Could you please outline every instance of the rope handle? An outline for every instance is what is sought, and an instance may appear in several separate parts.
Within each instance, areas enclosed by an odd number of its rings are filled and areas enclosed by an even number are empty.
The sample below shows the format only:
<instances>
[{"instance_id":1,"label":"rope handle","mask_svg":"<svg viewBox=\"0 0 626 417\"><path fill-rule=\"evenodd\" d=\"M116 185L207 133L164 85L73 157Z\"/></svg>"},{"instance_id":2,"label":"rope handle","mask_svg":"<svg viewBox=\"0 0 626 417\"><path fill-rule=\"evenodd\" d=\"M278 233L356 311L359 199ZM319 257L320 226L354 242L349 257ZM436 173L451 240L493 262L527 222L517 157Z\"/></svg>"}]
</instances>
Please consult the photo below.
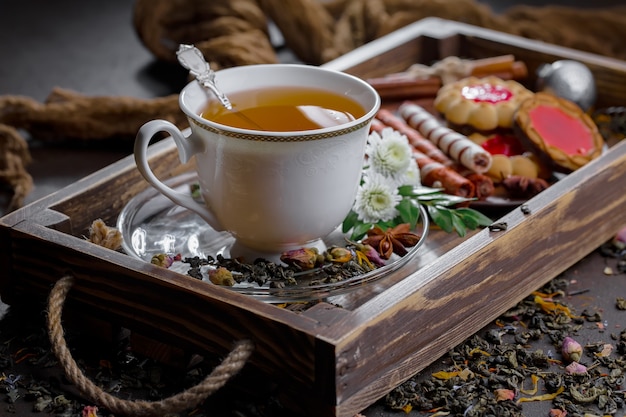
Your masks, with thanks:
<instances>
[{"instance_id":1,"label":"rope handle","mask_svg":"<svg viewBox=\"0 0 626 417\"><path fill-rule=\"evenodd\" d=\"M184 391L162 400L152 402L140 400L133 401L120 399L105 392L82 373L67 346L61 321L62 309L69 291L76 279L71 276L65 276L56 282L50 293L48 300L48 331L53 351L70 381L75 385L82 394L116 414L139 416L149 416L164 415L168 413L176 413L196 407L225 384L228 380L239 372L244 366L254 349L253 343L246 339L236 342L234 348L227 356L202 382Z\"/></svg>"}]
</instances>

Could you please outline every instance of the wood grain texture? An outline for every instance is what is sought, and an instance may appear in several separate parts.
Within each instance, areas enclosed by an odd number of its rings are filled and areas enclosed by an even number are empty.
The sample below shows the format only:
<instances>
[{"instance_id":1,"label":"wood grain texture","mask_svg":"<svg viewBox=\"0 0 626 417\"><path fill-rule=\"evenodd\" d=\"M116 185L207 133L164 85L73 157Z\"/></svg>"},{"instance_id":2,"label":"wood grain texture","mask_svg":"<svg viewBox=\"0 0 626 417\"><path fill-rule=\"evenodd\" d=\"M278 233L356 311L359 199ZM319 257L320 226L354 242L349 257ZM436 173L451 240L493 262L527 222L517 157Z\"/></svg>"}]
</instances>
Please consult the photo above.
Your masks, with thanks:
<instances>
[{"instance_id":1,"label":"wood grain texture","mask_svg":"<svg viewBox=\"0 0 626 417\"><path fill-rule=\"evenodd\" d=\"M332 297L301 313L291 312L88 243L83 237L92 221L99 217L112 225L122 207L135 195L147 187L130 156L54 194L0 219L0 248L4 268L0 272L0 291L6 303L45 298L54 282L67 273L78 279L70 294L66 314L88 314L185 350L224 355L236 340L249 337L257 345L250 364L288 388L294 403L309 415L351 417L452 348L533 291L568 268L612 236L615 230L626 222L626 143L619 143L599 159L574 172L528 202L530 215L514 209L497 220L509 224L505 232L477 231L464 238L432 229L427 243L415 259L377 283L344 295ZM450 54L473 59L511 53L527 64L531 74L541 63L562 59L576 59L590 66L598 83L599 105L623 105L626 98L626 63L437 19L426 19L371 43L324 66L368 78L403 70L417 62L429 64ZM150 163L162 180L191 169L180 165L172 140L164 140L150 148Z\"/></svg>"}]
</instances>

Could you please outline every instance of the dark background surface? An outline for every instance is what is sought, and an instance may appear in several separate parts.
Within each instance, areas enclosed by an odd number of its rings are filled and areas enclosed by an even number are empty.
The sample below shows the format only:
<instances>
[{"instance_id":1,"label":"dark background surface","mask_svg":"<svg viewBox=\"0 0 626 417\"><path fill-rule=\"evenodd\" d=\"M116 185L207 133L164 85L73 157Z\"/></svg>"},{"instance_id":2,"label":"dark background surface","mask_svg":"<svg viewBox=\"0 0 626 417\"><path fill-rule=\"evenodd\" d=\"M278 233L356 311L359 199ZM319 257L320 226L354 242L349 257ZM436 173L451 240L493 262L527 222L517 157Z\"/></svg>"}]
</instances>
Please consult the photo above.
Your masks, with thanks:
<instances>
[{"instance_id":1,"label":"dark background surface","mask_svg":"<svg viewBox=\"0 0 626 417\"><path fill-rule=\"evenodd\" d=\"M124 95L142 98L149 98L177 93L186 82L186 72L175 66L157 62L136 37L132 24L132 0L111 0L100 2L90 2L74 0L1 0L0 5L0 95L24 95L43 101L54 86L69 89L88 95ZM32 137L30 141L33 161L28 169L35 179L35 190L28 196L27 203L53 192L132 153L132 138L126 142L89 144L43 143ZM624 276L605 276L603 271L606 260L595 253L565 273L567 277L575 282L575 288L592 290L581 297L572 297L571 301L579 308L599 309L603 311L610 326L617 328L626 322L624 314L615 310L614 301L616 296L626 297L626 285ZM621 4L621 1L560 1L553 4L599 7ZM374 405L363 412L367 417L404 415L388 411L381 405ZM527 406L527 416L547 415L547 404L531 404ZM496 12L521 2L500 0L483 1L491 5ZM584 337L594 341L601 336L591 327ZM540 5L546 2L526 0L525 4ZM0 416L5 414L5 404L0 404ZM291 57L286 51L282 56L288 61ZM26 408L18 415L26 415Z\"/></svg>"}]
</instances>

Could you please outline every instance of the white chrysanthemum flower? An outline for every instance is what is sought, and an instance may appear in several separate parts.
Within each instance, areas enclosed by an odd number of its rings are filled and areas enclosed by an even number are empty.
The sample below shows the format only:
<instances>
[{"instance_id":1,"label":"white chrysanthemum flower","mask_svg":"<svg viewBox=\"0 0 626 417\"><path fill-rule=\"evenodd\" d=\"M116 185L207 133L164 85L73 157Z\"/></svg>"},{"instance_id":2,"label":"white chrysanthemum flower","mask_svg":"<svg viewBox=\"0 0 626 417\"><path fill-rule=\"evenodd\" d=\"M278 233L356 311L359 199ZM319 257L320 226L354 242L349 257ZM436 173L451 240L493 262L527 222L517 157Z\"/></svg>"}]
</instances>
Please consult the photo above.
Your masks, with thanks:
<instances>
[{"instance_id":1,"label":"white chrysanthemum flower","mask_svg":"<svg viewBox=\"0 0 626 417\"><path fill-rule=\"evenodd\" d=\"M354 206L354 210L357 214L360 220L367 223L376 223L379 221L388 221L399 215L396 206L401 200L397 187L390 179L376 172L368 172L363 178L363 182L358 190Z\"/></svg>"},{"instance_id":2,"label":"white chrysanthemum flower","mask_svg":"<svg viewBox=\"0 0 626 417\"><path fill-rule=\"evenodd\" d=\"M397 184L401 184L404 180L409 165L412 160L411 149L406 136L391 128L385 128L379 133L373 132L369 135L368 142L366 149L366 154L368 158L368 164L372 170L385 176L392 178Z\"/></svg>"},{"instance_id":3,"label":"white chrysanthemum flower","mask_svg":"<svg viewBox=\"0 0 626 417\"><path fill-rule=\"evenodd\" d=\"M404 185L410 185L414 187L418 187L421 186L421 175L420 170L415 159L410 163L406 173L405 179L404 181Z\"/></svg>"}]
</instances>

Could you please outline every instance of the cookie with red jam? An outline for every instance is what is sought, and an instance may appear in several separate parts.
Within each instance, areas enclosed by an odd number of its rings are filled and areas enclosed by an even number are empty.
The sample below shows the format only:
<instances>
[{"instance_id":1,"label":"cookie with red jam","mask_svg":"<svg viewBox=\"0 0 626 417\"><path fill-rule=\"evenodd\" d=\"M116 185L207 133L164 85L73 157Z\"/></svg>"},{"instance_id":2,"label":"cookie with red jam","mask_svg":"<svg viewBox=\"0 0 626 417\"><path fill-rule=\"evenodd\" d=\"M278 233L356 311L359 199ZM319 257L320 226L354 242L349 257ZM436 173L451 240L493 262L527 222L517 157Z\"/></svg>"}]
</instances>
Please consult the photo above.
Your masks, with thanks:
<instances>
[{"instance_id":1,"label":"cookie with red jam","mask_svg":"<svg viewBox=\"0 0 626 417\"><path fill-rule=\"evenodd\" d=\"M488 131L500 128L511 128L513 124L513 116L519 105L527 99L532 98L534 93L515 80L503 80L494 76L489 76L484 78L470 77L445 85L439 90L434 102L435 109L441 113L449 123L461 126L468 126L480 131Z\"/></svg>"},{"instance_id":2,"label":"cookie with red jam","mask_svg":"<svg viewBox=\"0 0 626 417\"><path fill-rule=\"evenodd\" d=\"M546 93L540 92L535 94L533 98L525 101L520 105L514 116L515 127L520 132L519 136L525 146L554 166L555 170L566 172L574 171L601 155L604 144L603 138L594 122L581 108L571 101Z\"/></svg>"}]
</instances>

